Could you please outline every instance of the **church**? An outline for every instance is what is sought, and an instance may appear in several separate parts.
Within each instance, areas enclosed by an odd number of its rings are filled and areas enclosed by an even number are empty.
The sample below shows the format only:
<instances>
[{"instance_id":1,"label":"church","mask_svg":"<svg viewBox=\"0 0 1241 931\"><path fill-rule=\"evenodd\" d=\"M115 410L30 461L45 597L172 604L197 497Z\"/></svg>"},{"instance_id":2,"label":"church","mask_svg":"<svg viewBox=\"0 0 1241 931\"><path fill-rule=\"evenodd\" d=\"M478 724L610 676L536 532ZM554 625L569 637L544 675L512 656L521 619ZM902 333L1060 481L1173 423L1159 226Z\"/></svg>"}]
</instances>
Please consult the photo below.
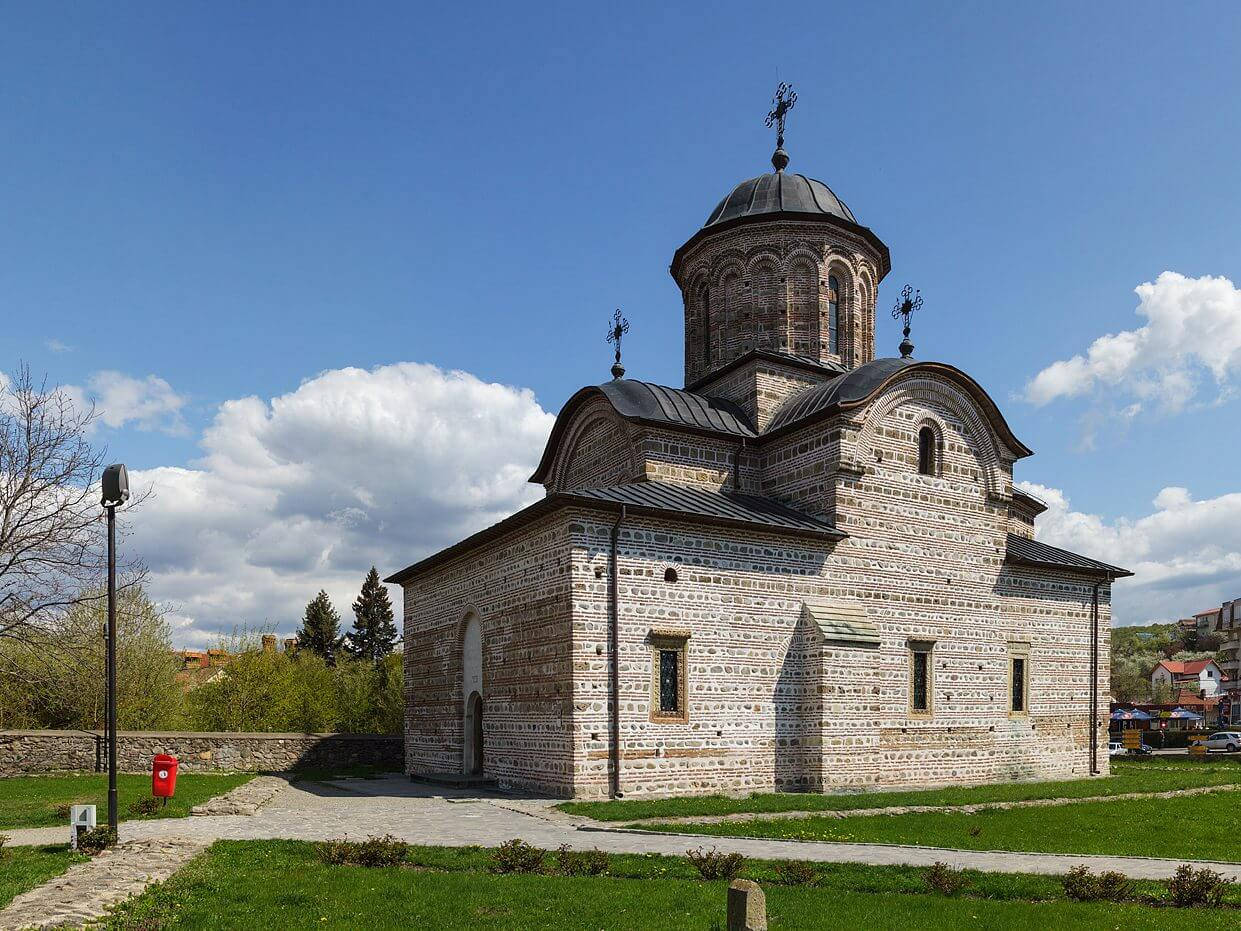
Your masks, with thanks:
<instances>
[{"instance_id":1,"label":"church","mask_svg":"<svg viewBox=\"0 0 1241 931\"><path fill-rule=\"evenodd\" d=\"M627 325L616 314L614 379L578 390L561 409L532 480L547 489L539 502L389 577L404 589L405 765L413 777L462 779L553 796L591 798L781 791L819 792L1082 777L1106 772L1110 584L1130 572L1034 540L1041 502L1014 487L1014 463L1030 454L984 388L950 362L916 359L909 323L922 301L906 287L896 311L906 325L898 356L875 357L876 292L891 268L888 248L825 183L789 170L782 132L792 97L782 85L768 123L779 129L771 171L735 185L672 257L670 271L684 302L684 387L626 379L619 346Z\"/></svg>"}]
</instances>

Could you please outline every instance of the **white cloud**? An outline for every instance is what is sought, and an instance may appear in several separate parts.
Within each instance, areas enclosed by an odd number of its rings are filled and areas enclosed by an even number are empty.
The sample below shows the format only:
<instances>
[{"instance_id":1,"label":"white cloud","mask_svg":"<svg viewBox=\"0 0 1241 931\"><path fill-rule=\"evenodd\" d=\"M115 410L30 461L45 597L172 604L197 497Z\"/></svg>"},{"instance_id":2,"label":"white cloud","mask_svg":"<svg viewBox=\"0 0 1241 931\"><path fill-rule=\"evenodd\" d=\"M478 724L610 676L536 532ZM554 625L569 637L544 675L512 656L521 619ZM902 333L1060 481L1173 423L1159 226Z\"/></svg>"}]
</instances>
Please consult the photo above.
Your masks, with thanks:
<instances>
[{"instance_id":1,"label":"white cloud","mask_svg":"<svg viewBox=\"0 0 1241 931\"><path fill-rule=\"evenodd\" d=\"M1134 577L1115 584L1112 616L1117 624L1176 619L1241 595L1241 493L1231 493L1198 502L1186 488L1173 486L1162 489L1152 501L1153 512L1137 519L1105 520L1097 515L1074 511L1066 495L1058 489L1027 482L1017 482L1020 487L1043 500L1049 508L1037 521L1037 539L1134 571Z\"/></svg>"},{"instance_id":2,"label":"white cloud","mask_svg":"<svg viewBox=\"0 0 1241 931\"><path fill-rule=\"evenodd\" d=\"M1107 388L1137 400L1123 411L1137 413L1139 403L1168 411L1180 410L1196 395L1202 375L1211 376L1222 397L1230 394L1235 377L1241 372L1241 293L1228 278L1207 276L1191 278L1166 270L1153 283L1147 282L1134 289L1139 298L1138 315L1148 320L1142 327L1097 338L1086 352L1048 365L1026 384L1024 397L1039 406L1057 399L1087 396Z\"/></svg>"},{"instance_id":3,"label":"white cloud","mask_svg":"<svg viewBox=\"0 0 1241 931\"><path fill-rule=\"evenodd\" d=\"M59 354L73 351L73 347L66 344L58 339L53 338L45 341L45 347L52 352Z\"/></svg>"},{"instance_id":4,"label":"white cloud","mask_svg":"<svg viewBox=\"0 0 1241 931\"><path fill-rule=\"evenodd\" d=\"M106 370L95 373L88 378L85 387L67 384L62 390L84 408L94 404L98 423L117 429L131 424L139 430L158 431L174 435L184 435L188 429L181 412L187 398L176 393L168 382L154 375L139 379L119 372Z\"/></svg>"},{"instance_id":5,"label":"white cloud","mask_svg":"<svg viewBox=\"0 0 1241 931\"><path fill-rule=\"evenodd\" d=\"M198 645L237 624L274 624L287 635L297 628L305 605L321 587L330 593L346 627L351 621L350 604L372 563L385 575L498 520L542 496L542 488L527 483L554 420L528 390L484 382L465 372L446 372L430 365L403 362L366 371L354 368L324 372L289 393L268 401L253 397L224 402L202 437L204 457L191 468L160 467L130 474L135 489L151 488L154 496L130 514L132 544L151 567L150 593L177 613L176 641Z\"/></svg>"}]
</instances>

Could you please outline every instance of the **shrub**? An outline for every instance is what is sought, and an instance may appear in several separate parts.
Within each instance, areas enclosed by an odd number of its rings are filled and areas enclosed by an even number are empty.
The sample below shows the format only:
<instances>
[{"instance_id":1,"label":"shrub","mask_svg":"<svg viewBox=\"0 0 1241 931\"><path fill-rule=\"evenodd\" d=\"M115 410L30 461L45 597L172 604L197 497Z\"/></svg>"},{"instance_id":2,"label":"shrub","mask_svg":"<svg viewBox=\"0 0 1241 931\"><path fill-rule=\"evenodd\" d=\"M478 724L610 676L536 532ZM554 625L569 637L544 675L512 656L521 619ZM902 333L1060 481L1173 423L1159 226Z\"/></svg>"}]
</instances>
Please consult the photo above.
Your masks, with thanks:
<instances>
[{"instance_id":1,"label":"shrub","mask_svg":"<svg viewBox=\"0 0 1241 931\"><path fill-rule=\"evenodd\" d=\"M609 867L609 859L606 853L597 849L586 851L575 851L566 844L558 848L557 853L556 869L561 875L570 876L595 876L605 874Z\"/></svg>"},{"instance_id":2,"label":"shrub","mask_svg":"<svg viewBox=\"0 0 1241 931\"><path fill-rule=\"evenodd\" d=\"M803 861L785 861L777 864L775 870L780 882L786 885L808 885L813 883L818 875L815 866L811 863Z\"/></svg>"},{"instance_id":3,"label":"shrub","mask_svg":"<svg viewBox=\"0 0 1241 931\"><path fill-rule=\"evenodd\" d=\"M71 804L57 804L55 807L55 812L58 819L62 821L65 821L69 819L71 815Z\"/></svg>"},{"instance_id":4,"label":"shrub","mask_svg":"<svg viewBox=\"0 0 1241 931\"><path fill-rule=\"evenodd\" d=\"M161 805L160 800L154 797L141 797L127 807L130 814L135 816L150 815L155 813L160 809Z\"/></svg>"},{"instance_id":5,"label":"shrub","mask_svg":"<svg viewBox=\"0 0 1241 931\"><path fill-rule=\"evenodd\" d=\"M688 850L686 856L704 880L713 880L724 879L731 880L737 877L745 865L745 857L739 853L721 853L714 847L708 851L700 849Z\"/></svg>"},{"instance_id":6,"label":"shrub","mask_svg":"<svg viewBox=\"0 0 1241 931\"><path fill-rule=\"evenodd\" d=\"M537 873L542 871L546 851L527 844L516 838L502 844L497 848L493 861L492 870L497 873Z\"/></svg>"},{"instance_id":7,"label":"shrub","mask_svg":"<svg viewBox=\"0 0 1241 931\"><path fill-rule=\"evenodd\" d=\"M947 896L954 896L966 886L966 879L962 870L954 868L943 862L937 860L929 869L925 876L925 882L930 889L939 894Z\"/></svg>"},{"instance_id":8,"label":"shrub","mask_svg":"<svg viewBox=\"0 0 1241 931\"><path fill-rule=\"evenodd\" d=\"M117 843L117 835L115 831L106 826L101 826L88 831L81 832L78 836L78 848L81 852L92 856L100 853L107 848L113 846Z\"/></svg>"},{"instance_id":9,"label":"shrub","mask_svg":"<svg viewBox=\"0 0 1241 931\"><path fill-rule=\"evenodd\" d=\"M8 857L9 851L5 849L5 845L9 839L7 835L0 835L0 861Z\"/></svg>"},{"instance_id":10,"label":"shrub","mask_svg":"<svg viewBox=\"0 0 1241 931\"><path fill-rule=\"evenodd\" d=\"M1173 905L1178 907L1219 906L1230 885L1220 874L1206 868L1196 870L1189 864L1182 864L1168 883L1169 899Z\"/></svg>"},{"instance_id":11,"label":"shrub","mask_svg":"<svg viewBox=\"0 0 1241 931\"><path fill-rule=\"evenodd\" d=\"M329 841L317 845L317 852L320 860L330 865L354 865L368 867L384 867L401 865L406 859L408 852L408 844L390 835L379 837L370 837L362 842L351 842L347 840Z\"/></svg>"},{"instance_id":12,"label":"shrub","mask_svg":"<svg viewBox=\"0 0 1241 931\"><path fill-rule=\"evenodd\" d=\"M1132 882L1123 874L1112 871L1106 871L1096 875L1082 864L1070 870L1061 880L1066 894L1069 898L1082 902L1095 901L1121 902L1133 898L1134 891Z\"/></svg>"}]
</instances>

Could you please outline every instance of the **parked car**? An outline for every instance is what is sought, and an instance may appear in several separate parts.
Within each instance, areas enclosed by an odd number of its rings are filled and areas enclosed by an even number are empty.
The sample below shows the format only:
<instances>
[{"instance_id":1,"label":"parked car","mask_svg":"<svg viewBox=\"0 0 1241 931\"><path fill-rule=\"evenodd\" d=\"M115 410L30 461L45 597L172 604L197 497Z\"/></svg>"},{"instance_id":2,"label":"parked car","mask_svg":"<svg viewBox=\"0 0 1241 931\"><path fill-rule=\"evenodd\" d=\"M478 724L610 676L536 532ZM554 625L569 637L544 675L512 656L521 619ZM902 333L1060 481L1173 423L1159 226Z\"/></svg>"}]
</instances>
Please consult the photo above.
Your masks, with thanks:
<instances>
[{"instance_id":1,"label":"parked car","mask_svg":"<svg viewBox=\"0 0 1241 931\"><path fill-rule=\"evenodd\" d=\"M1236 752L1241 749L1241 732L1231 731L1213 733L1207 738L1206 745L1208 750L1215 750L1231 752Z\"/></svg>"},{"instance_id":2,"label":"parked car","mask_svg":"<svg viewBox=\"0 0 1241 931\"><path fill-rule=\"evenodd\" d=\"M1124 755L1126 751L1121 741L1109 741L1109 756L1119 756Z\"/></svg>"}]
</instances>

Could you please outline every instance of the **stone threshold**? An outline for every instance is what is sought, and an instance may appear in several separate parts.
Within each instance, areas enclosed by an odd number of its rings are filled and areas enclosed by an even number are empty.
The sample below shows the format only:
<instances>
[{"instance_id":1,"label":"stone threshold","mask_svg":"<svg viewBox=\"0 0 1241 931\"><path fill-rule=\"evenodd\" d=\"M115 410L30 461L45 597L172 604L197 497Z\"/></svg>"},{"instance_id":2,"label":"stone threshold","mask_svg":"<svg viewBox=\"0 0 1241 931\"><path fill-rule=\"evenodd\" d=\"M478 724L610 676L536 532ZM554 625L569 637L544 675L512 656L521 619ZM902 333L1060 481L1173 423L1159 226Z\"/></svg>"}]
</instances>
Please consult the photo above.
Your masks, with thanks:
<instances>
[{"instance_id":1,"label":"stone threshold","mask_svg":"<svg viewBox=\"0 0 1241 931\"><path fill-rule=\"evenodd\" d=\"M715 824L792 819L826 818L830 819L928 813L952 813L971 814L984 811L1063 806L1075 804L1150 799L1167 799L1241 790L1241 783L1150 793L1137 792L1111 795L988 802L949 806L899 806L853 809L805 810L774 812L748 812L709 816L658 817L623 821L626 827L690 824ZM590 824L599 825L606 823L591 820Z\"/></svg>"}]
</instances>

